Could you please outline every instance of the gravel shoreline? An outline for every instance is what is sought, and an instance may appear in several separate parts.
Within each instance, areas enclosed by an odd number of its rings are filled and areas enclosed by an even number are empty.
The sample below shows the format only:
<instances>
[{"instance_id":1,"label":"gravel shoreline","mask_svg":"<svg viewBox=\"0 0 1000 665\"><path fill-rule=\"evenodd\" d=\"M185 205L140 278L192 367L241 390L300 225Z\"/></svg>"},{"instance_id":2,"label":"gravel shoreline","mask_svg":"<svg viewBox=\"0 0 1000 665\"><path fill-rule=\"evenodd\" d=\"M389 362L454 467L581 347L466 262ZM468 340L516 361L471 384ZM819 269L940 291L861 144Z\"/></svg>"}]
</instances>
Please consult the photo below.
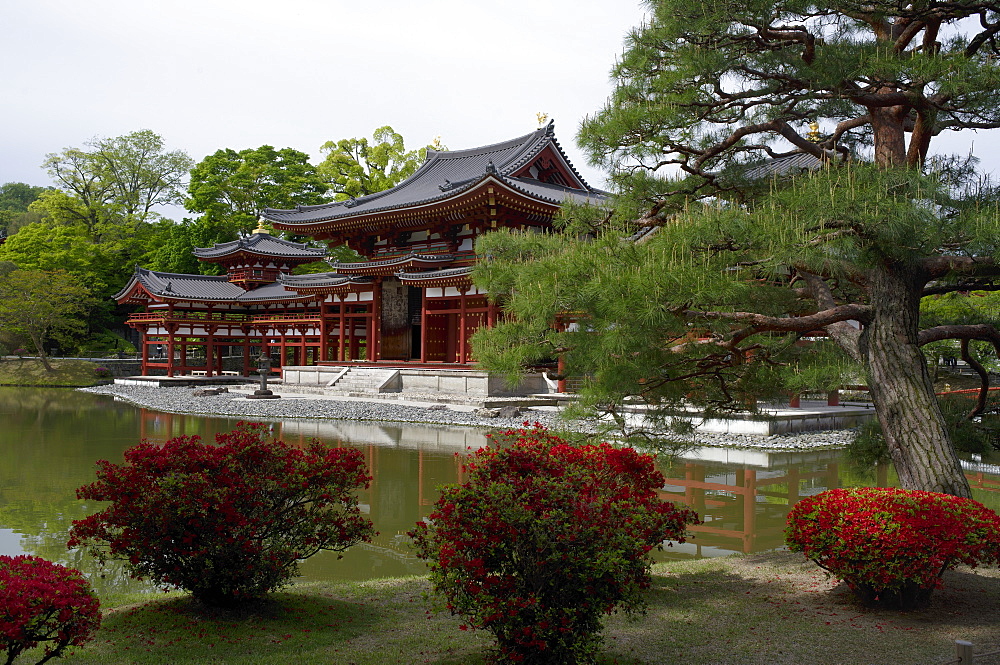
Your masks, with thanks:
<instances>
[{"instance_id":1,"label":"gravel shoreline","mask_svg":"<svg viewBox=\"0 0 1000 665\"><path fill-rule=\"evenodd\" d=\"M480 416L472 406L433 404L429 395L427 402L395 402L391 400L376 399L315 397L302 394L287 394L282 399L264 400L247 400L244 393L231 392L207 396L195 396L196 389L177 387L152 387L105 385L80 390L87 392L112 396L146 408L167 412L243 418L253 420L316 419L412 423L468 427L505 428L521 426L525 421L536 422L552 427L573 428L573 422L561 420L555 407L522 407L520 415L512 418ZM699 432L694 435L692 444L702 446L788 451L844 448L855 436L855 430L824 430L782 435L765 435Z\"/></svg>"}]
</instances>

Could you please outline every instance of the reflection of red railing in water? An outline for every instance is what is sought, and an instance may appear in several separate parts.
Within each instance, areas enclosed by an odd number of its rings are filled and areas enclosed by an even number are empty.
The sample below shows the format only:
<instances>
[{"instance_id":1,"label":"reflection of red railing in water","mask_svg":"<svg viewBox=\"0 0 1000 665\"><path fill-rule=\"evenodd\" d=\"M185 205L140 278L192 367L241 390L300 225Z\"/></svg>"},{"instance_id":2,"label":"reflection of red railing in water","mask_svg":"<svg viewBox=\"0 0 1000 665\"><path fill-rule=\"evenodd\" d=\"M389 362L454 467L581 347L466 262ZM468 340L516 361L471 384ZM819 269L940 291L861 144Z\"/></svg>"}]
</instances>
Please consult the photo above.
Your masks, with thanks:
<instances>
[{"instance_id":1,"label":"reflection of red railing in water","mask_svg":"<svg viewBox=\"0 0 1000 665\"><path fill-rule=\"evenodd\" d=\"M706 522L689 528L694 537L692 543L702 546L713 546L745 553L774 549L784 545L784 519L792 505L803 497L800 491L802 481L818 480L809 493L840 486L837 462L830 461L821 470L804 472L794 465L786 469L783 476L758 479L756 470L751 468L735 469L735 484L705 481L705 466L689 463L684 465L684 477L666 479L667 488L683 488L683 492L666 488L659 493L662 499L684 504L698 512ZM965 473L973 489L1000 493L1000 478L984 472ZM876 485L885 486L889 483L884 467L878 474ZM785 485L786 491L776 491L770 488L776 485ZM777 499L775 503L758 501L758 497Z\"/></svg>"},{"instance_id":2,"label":"reflection of red railing in water","mask_svg":"<svg viewBox=\"0 0 1000 665\"><path fill-rule=\"evenodd\" d=\"M683 493L670 490L660 491L661 498L685 504L699 513L705 523L688 528L695 536L694 542L699 545L712 545L745 553L783 546L784 516L790 507L801 498L799 493L800 483L804 480L819 479L825 487L837 487L837 462L828 462L823 470L812 472L801 472L797 466L790 467L783 476L758 479L756 470L747 468L735 470L735 484L705 481L705 466L691 463L685 464L684 478L667 478L667 487L683 487ZM777 503L757 503L757 496L779 499ZM785 485L787 490L783 492L762 489L776 485ZM736 539L739 543L734 547L724 545L725 541ZM769 509L778 515L767 515ZM699 541L699 534L708 537ZM767 525L761 517L773 523ZM712 526L717 522L724 526Z\"/></svg>"}]
</instances>

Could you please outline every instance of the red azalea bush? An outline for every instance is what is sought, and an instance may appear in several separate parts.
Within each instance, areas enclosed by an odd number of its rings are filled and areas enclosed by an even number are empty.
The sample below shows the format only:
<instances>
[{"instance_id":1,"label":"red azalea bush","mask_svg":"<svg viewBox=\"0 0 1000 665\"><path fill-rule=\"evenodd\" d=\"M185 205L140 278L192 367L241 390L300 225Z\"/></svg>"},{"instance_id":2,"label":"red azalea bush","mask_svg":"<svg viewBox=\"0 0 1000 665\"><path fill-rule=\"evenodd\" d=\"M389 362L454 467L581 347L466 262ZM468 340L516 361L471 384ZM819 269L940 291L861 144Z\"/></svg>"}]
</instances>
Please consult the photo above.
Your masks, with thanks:
<instances>
[{"instance_id":1,"label":"red azalea bush","mask_svg":"<svg viewBox=\"0 0 1000 665\"><path fill-rule=\"evenodd\" d=\"M315 441L303 450L278 441L268 441L262 424L239 423L233 432L216 435L217 445L204 444L197 435L173 438L161 446L144 442L125 451L125 464L98 462L97 481L76 491L79 499L112 502L105 510L73 523L69 547L86 546L100 559L126 559L134 576L183 588L208 605L230 606L261 596L287 583L297 570L297 562L322 550L342 551L354 543L371 539L373 524L359 512L355 490L369 486L362 452L347 448L329 448Z\"/></svg>"},{"instance_id":2,"label":"red azalea bush","mask_svg":"<svg viewBox=\"0 0 1000 665\"><path fill-rule=\"evenodd\" d=\"M1000 516L976 501L939 493L891 488L851 488L829 490L801 501L793 507L787 518L786 541L792 551L800 552L843 581L867 604L880 604L893 607L911 608L927 603L933 589L940 586L942 572L957 564L975 565L1000 562Z\"/></svg>"},{"instance_id":3,"label":"red azalea bush","mask_svg":"<svg viewBox=\"0 0 1000 665\"><path fill-rule=\"evenodd\" d=\"M38 665L61 655L68 645L79 646L89 641L100 626L101 618L98 601L86 579L77 571L34 556L0 556L0 652L5 653L9 665L25 650L45 643L45 652Z\"/></svg>"},{"instance_id":4,"label":"red azalea bush","mask_svg":"<svg viewBox=\"0 0 1000 665\"><path fill-rule=\"evenodd\" d=\"M479 449L465 466L468 482L445 488L428 520L411 531L419 556L429 561L433 586L446 600L449 611L467 617L469 626L488 630L495 636L501 661L550 665L592 662L600 644L601 614L613 612L619 606L629 612L643 607L641 591L650 585L650 550L668 539L683 542L686 525L698 522L696 513L659 500L657 492L665 483L651 456L608 445L572 445L536 424L534 429L502 432L504 447Z\"/></svg>"}]
</instances>

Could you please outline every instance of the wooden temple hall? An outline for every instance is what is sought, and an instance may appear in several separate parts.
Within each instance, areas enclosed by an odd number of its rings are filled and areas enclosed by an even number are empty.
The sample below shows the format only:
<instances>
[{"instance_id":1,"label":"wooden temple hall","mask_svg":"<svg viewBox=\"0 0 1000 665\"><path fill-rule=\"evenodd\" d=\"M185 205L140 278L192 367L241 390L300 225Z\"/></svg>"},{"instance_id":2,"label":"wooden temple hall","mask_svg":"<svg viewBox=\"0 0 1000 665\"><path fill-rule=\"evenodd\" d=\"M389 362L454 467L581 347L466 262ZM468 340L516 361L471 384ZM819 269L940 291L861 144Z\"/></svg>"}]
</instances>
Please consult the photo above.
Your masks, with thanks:
<instances>
[{"instance_id":1,"label":"wooden temple hall","mask_svg":"<svg viewBox=\"0 0 1000 665\"><path fill-rule=\"evenodd\" d=\"M326 250L280 239L260 228L248 237L193 251L200 260L222 265L225 276L170 274L137 268L128 284L115 296L119 302L141 305L144 311L131 315L127 323L142 334L142 375L212 375L255 372L257 356L266 348L276 369L320 365L362 365L468 369L474 364L469 339L479 327L492 325L501 312L469 279L476 257L472 246L479 235L501 227L547 232L563 201L601 203L606 194L587 185L558 146L552 124L524 136L471 150L429 151L425 162L412 176L392 189L356 199L289 210L266 209L262 217L275 229L312 237L331 246L345 244L364 258L352 263L331 262L327 272L292 275L295 267L325 259Z\"/></svg>"}]
</instances>

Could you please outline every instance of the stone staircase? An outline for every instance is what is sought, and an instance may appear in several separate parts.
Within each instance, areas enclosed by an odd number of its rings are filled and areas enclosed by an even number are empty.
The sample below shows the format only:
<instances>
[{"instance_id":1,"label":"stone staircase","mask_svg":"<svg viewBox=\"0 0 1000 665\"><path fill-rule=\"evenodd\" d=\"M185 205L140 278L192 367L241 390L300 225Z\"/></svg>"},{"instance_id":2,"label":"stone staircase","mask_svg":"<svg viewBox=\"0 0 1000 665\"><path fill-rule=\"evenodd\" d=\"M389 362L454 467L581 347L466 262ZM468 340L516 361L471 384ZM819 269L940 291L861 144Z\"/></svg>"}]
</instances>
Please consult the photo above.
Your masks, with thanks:
<instances>
[{"instance_id":1,"label":"stone staircase","mask_svg":"<svg viewBox=\"0 0 1000 665\"><path fill-rule=\"evenodd\" d=\"M369 395L390 392L396 392L400 390L398 370L361 367L352 367L326 386L328 391L353 395Z\"/></svg>"}]
</instances>

